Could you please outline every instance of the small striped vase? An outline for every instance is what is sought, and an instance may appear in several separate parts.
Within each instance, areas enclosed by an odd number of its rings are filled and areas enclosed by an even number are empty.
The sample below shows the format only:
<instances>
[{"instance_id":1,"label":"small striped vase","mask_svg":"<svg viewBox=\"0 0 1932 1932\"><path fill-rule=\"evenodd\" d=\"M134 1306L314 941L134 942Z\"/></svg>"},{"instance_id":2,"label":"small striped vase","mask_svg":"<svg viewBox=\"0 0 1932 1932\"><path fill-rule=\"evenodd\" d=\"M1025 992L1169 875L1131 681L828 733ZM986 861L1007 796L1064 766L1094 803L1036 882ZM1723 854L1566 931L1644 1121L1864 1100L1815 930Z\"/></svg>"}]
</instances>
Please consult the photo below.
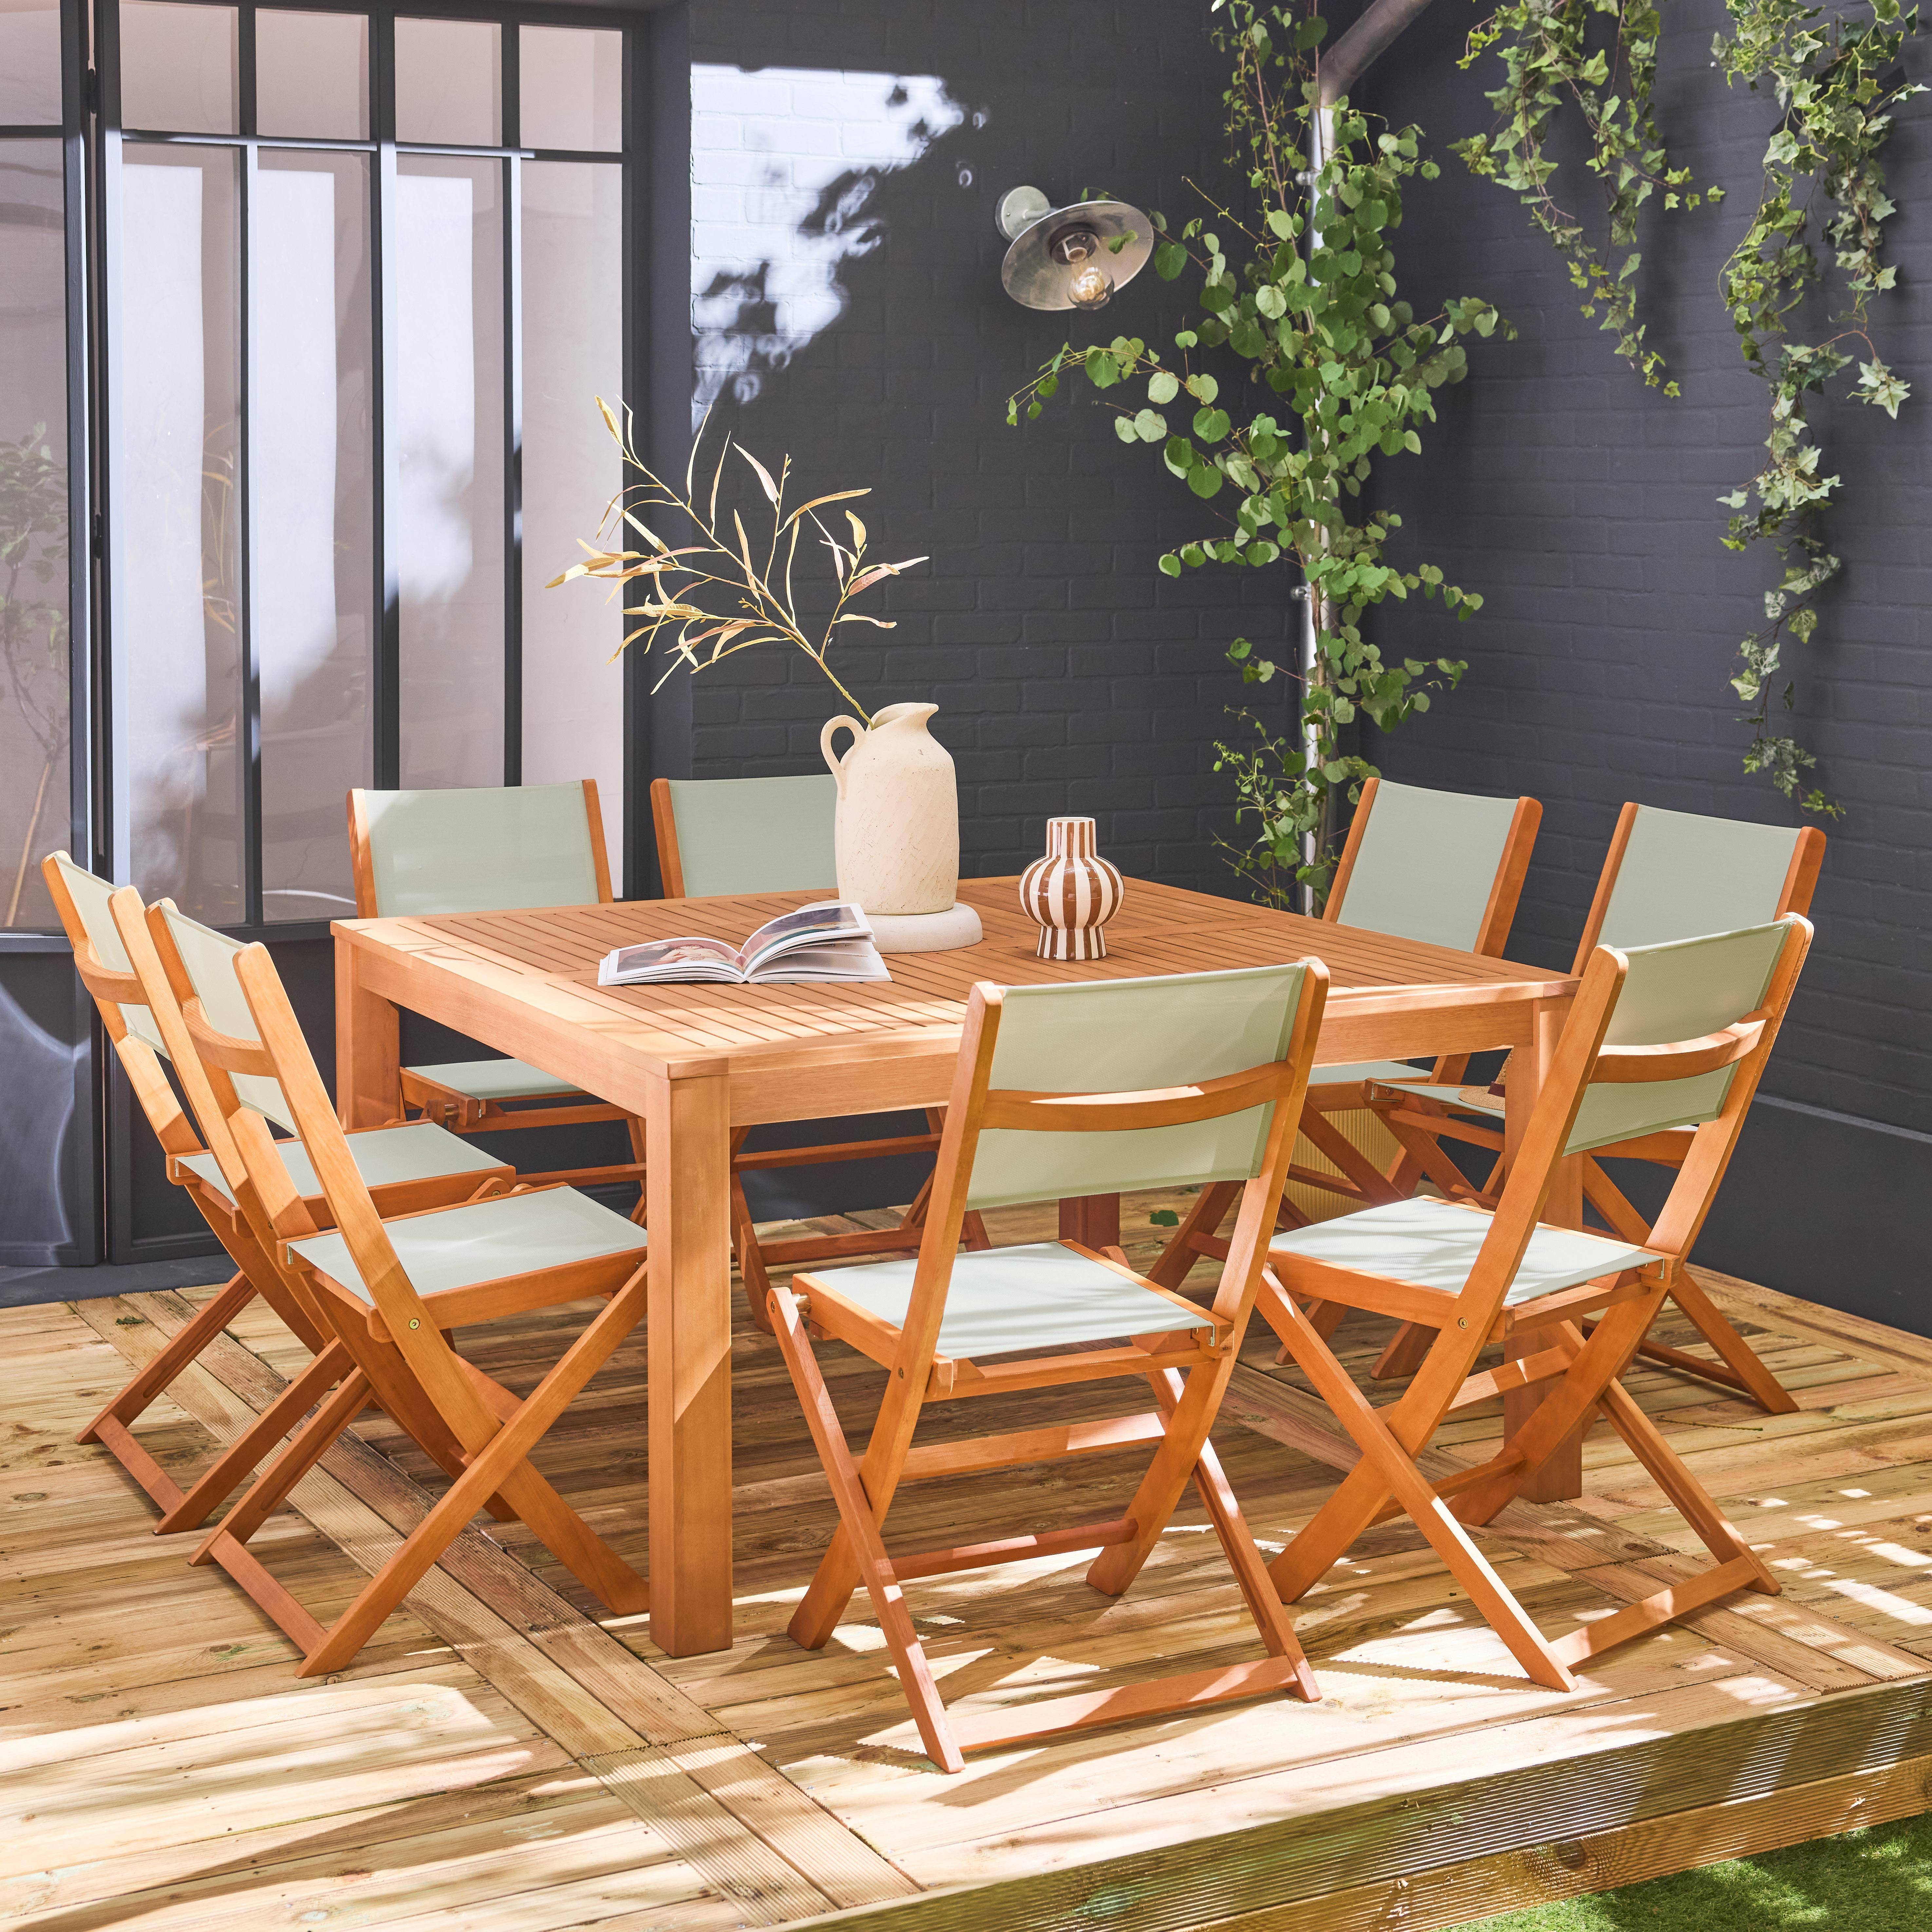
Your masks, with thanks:
<instances>
[{"instance_id":1,"label":"small striped vase","mask_svg":"<svg viewBox=\"0 0 1932 1932\"><path fill-rule=\"evenodd\" d=\"M1036 954L1041 959L1079 961L1106 957L1104 926L1119 910L1124 895L1121 874L1096 854L1095 822L1091 818L1069 817L1048 819L1047 854L1027 868L1020 881L1019 896L1023 909L1041 927Z\"/></svg>"}]
</instances>

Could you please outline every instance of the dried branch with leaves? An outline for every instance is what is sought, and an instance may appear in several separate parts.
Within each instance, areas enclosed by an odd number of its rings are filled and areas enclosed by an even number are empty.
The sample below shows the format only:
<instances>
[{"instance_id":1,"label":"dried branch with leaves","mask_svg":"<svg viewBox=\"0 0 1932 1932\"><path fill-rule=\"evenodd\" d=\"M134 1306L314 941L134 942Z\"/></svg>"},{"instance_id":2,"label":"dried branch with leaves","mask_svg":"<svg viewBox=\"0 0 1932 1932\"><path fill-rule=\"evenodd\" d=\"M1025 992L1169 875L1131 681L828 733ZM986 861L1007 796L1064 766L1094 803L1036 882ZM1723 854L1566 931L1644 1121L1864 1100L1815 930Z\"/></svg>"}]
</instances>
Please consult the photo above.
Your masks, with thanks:
<instances>
[{"instance_id":1,"label":"dried branch with leaves","mask_svg":"<svg viewBox=\"0 0 1932 1932\"><path fill-rule=\"evenodd\" d=\"M788 510L784 504L793 463L788 454L776 479L764 464L728 434L719 448L706 500L700 506L693 488L710 413L694 436L681 492L653 472L636 452L630 411L620 418L600 396L596 404L628 468L644 480L622 488L608 503L594 543L579 540L587 556L550 581L551 589L582 577L641 586L644 601L622 607L626 619L638 620L623 636L620 652L642 638L646 653L659 647L670 658L654 690L682 665L693 674L744 650L777 643L802 650L868 728L872 719L827 661L842 626L858 624L890 631L896 623L848 608L863 592L927 560L922 556L892 562L868 562L868 532L856 513L844 512L850 542L834 536L818 512L828 506L869 495L867 488L831 491ZM793 574L800 537L808 522L832 558L836 596L816 640L799 613ZM752 472L769 507L772 530L759 562L740 512L730 511L730 537L719 534L719 498L729 456L734 448ZM653 526L668 510L690 523L702 541L674 546ZM644 549L599 547L628 541L627 534L642 541Z\"/></svg>"}]
</instances>

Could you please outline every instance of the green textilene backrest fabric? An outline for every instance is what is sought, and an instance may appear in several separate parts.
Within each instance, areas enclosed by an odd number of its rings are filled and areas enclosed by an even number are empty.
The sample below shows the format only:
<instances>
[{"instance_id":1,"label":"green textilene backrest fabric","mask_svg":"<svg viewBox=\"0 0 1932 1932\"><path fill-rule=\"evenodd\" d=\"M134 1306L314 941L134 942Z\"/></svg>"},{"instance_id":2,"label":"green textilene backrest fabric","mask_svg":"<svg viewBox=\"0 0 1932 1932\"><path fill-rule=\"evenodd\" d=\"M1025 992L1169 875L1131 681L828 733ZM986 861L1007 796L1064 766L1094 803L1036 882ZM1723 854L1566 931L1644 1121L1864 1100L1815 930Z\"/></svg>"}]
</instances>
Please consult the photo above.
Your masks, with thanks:
<instances>
[{"instance_id":1,"label":"green textilene backrest fabric","mask_svg":"<svg viewBox=\"0 0 1932 1932\"><path fill-rule=\"evenodd\" d=\"M232 966L235 958L243 949L241 944L172 909L164 912L171 936L211 1028L233 1037L255 1041L260 1036ZM296 1132L292 1109L278 1082L266 1076L236 1072L230 1076L238 1099L291 1133Z\"/></svg>"},{"instance_id":2,"label":"green textilene backrest fabric","mask_svg":"<svg viewBox=\"0 0 1932 1932\"><path fill-rule=\"evenodd\" d=\"M1756 926L1775 916L1798 834L1796 830L1640 806L1606 912L1599 942L1624 950Z\"/></svg>"},{"instance_id":3,"label":"green textilene backrest fabric","mask_svg":"<svg viewBox=\"0 0 1932 1932\"><path fill-rule=\"evenodd\" d=\"M1466 950L1474 948L1518 801L1394 784L1384 779L1378 783L1336 922Z\"/></svg>"},{"instance_id":4,"label":"green textilene backrest fabric","mask_svg":"<svg viewBox=\"0 0 1932 1932\"><path fill-rule=\"evenodd\" d=\"M1626 950L1629 969L1606 1037L1606 1046L1654 1046L1700 1037L1732 1024L1761 1005L1792 921L1787 920L1666 944ZM1681 1081L1592 1084L1586 1093L1566 1148L1572 1154L1670 1126L1702 1124L1720 1112L1737 1069L1732 1066Z\"/></svg>"},{"instance_id":5,"label":"green textilene backrest fabric","mask_svg":"<svg viewBox=\"0 0 1932 1932\"><path fill-rule=\"evenodd\" d=\"M76 864L67 854L59 854L55 857L97 958L104 970L122 974L131 974L133 968L114 922L109 902L116 888ZM122 1004L118 1009L128 1032L166 1058L167 1049L151 1012L146 1005Z\"/></svg>"},{"instance_id":6,"label":"green textilene backrest fabric","mask_svg":"<svg viewBox=\"0 0 1932 1932\"><path fill-rule=\"evenodd\" d=\"M836 782L829 772L801 776L668 782L686 896L704 897L836 888L834 830Z\"/></svg>"},{"instance_id":7,"label":"green textilene backrest fabric","mask_svg":"<svg viewBox=\"0 0 1932 1932\"><path fill-rule=\"evenodd\" d=\"M1199 1083L1283 1058L1306 981L1299 964L1130 980L1009 988L1005 993L991 1073L992 1088L1048 1092L1131 1092ZM998 1129L980 1135L968 1193L972 1208L1253 1176L1262 1160L1273 1108L1263 1106L1198 1124L1127 1132L1044 1132Z\"/></svg>"},{"instance_id":8,"label":"green textilene backrest fabric","mask_svg":"<svg viewBox=\"0 0 1932 1932\"><path fill-rule=\"evenodd\" d=\"M598 898L596 871L582 785L572 782L550 785L431 790L364 791L378 914L389 916L595 904Z\"/></svg>"}]
</instances>

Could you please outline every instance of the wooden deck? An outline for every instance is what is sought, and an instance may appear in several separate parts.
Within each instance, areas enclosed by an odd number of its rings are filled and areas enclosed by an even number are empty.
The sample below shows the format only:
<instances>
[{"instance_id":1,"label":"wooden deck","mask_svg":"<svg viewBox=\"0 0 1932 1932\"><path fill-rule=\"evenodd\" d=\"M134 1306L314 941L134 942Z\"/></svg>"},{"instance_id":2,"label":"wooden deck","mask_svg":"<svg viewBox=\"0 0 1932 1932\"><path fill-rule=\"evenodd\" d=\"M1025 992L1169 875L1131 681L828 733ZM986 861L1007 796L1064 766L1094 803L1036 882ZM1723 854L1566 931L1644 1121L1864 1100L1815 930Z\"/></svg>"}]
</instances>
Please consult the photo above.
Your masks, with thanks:
<instances>
[{"instance_id":1,"label":"wooden deck","mask_svg":"<svg viewBox=\"0 0 1932 1932\"><path fill-rule=\"evenodd\" d=\"M637 1932L826 1922L868 1928L1217 1928L1217 1932L1430 1927L1924 1810L1932 1750L1932 1343L1707 1276L1804 1408L1777 1419L1660 1370L1630 1385L1773 1564L1786 1594L1711 1610L1613 1654L1569 1697L1528 1686L1414 1532L1388 1525L1296 1609L1324 1701L1272 1700L992 1754L944 1779L922 1760L862 1596L826 1652L799 1651L783 1628L835 1517L776 1349L741 1318L736 1341L736 1642L729 1653L666 1660L632 1620L603 1622L523 1533L468 1534L350 1672L300 1685L290 1648L215 1570L186 1567L193 1538L156 1538L151 1506L109 1456L74 1444L74 1430L188 1310L172 1294L0 1312L9 1382L0 1511L0 1922L43 1932L207 1932L340 1924L414 1932ZM1116 1603L1087 1589L1080 1557L915 1583L908 1594L950 1697L988 1704L1259 1654L1204 1518L1184 1512L1134 1590ZM1655 1582L1688 1539L1615 1436L1596 1432L1580 1503L1510 1509L1485 1544L1532 1612L1556 1631ZM333 1614L442 1480L405 1440L376 1426L332 1454L256 1546L320 1615ZM1258 1536L1276 1544L1312 1511L1352 1454L1261 1334L1252 1337L1216 1442ZM644 1345L641 1330L544 1444L538 1460L596 1526L644 1567ZM1028 1523L1108 1516L1135 1466L1103 1457L910 1490L893 1520L921 1542L967 1542ZM242 1322L139 1427L164 1466L194 1467L266 1402L303 1353L261 1314ZM532 1384L576 1314L565 1310L463 1336L474 1357L514 1388ZM847 1354L833 1388L854 1424L868 1412L877 1372ZM1040 1399L1016 1396L955 1426L1019 1427ZM1499 1418L1459 1418L1447 1452L1478 1457ZM1342 1334L1364 1373L1383 1335L1366 1319ZM1129 1237L1150 1236L1145 1196L1126 1203Z\"/></svg>"}]
</instances>

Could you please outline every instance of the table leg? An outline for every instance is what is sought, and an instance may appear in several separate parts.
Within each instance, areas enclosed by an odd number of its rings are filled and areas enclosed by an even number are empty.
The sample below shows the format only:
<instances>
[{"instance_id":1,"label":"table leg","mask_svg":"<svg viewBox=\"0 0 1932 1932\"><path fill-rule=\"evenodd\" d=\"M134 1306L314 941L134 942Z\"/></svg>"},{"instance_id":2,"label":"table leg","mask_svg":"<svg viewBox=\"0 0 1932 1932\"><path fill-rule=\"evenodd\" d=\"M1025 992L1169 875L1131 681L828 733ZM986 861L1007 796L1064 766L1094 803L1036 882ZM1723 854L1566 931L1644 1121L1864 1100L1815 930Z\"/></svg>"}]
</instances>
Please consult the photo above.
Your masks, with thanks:
<instances>
[{"instance_id":1,"label":"table leg","mask_svg":"<svg viewBox=\"0 0 1932 1932\"><path fill-rule=\"evenodd\" d=\"M362 950L339 936L335 943L336 1078L339 1117L344 1126L350 1129L379 1126L401 1117L398 1011L394 1004L368 991L360 980Z\"/></svg>"},{"instance_id":2,"label":"table leg","mask_svg":"<svg viewBox=\"0 0 1932 1932\"><path fill-rule=\"evenodd\" d=\"M650 1081L645 1119L650 1157L646 1174L650 1273L647 1292L650 1633L652 1641L670 1655L686 1655L729 1648L733 1640L729 1094L722 1075Z\"/></svg>"},{"instance_id":3,"label":"table leg","mask_svg":"<svg viewBox=\"0 0 1932 1932\"><path fill-rule=\"evenodd\" d=\"M1514 1155L1547 1072L1570 1002L1540 1002L1534 1010L1533 1049L1513 1055L1506 1094L1505 1148ZM1587 1424L1567 1438L1523 1487L1521 1493L1527 1500L1546 1502L1572 1499L1583 1492L1582 1454ZM1554 1226L1581 1227L1582 1160L1572 1156L1558 1162L1542 1218ZM1513 1437L1540 1406L1545 1392L1540 1385L1507 1391L1504 1397L1505 1439ZM1505 1340L1504 1355L1511 1359L1535 1354L1547 1344L1535 1330L1518 1330Z\"/></svg>"},{"instance_id":4,"label":"table leg","mask_svg":"<svg viewBox=\"0 0 1932 1932\"><path fill-rule=\"evenodd\" d=\"M1120 1245L1120 1198L1118 1194L1064 1198L1059 1203L1059 1237L1064 1240L1070 1240L1096 1251Z\"/></svg>"}]
</instances>

